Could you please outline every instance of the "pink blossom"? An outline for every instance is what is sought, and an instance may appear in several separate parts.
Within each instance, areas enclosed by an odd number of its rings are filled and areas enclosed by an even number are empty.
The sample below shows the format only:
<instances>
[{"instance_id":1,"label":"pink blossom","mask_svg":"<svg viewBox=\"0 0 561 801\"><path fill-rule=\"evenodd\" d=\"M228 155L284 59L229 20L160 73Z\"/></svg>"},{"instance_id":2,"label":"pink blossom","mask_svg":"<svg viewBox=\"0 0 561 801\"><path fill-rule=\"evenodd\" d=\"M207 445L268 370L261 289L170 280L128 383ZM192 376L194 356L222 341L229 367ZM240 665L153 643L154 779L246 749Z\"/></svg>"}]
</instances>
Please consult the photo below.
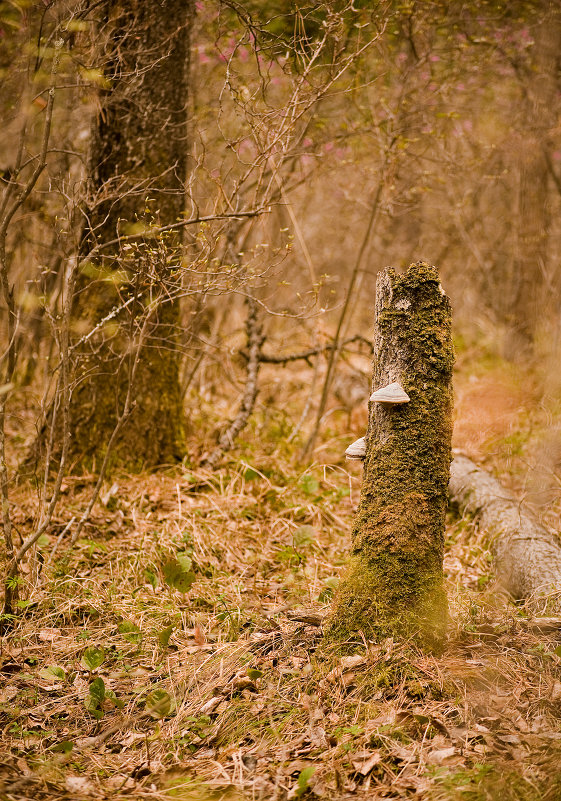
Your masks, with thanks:
<instances>
[{"instance_id":1,"label":"pink blossom","mask_svg":"<svg viewBox=\"0 0 561 801\"><path fill-rule=\"evenodd\" d=\"M305 147L309 147L313 144L313 140L309 137L305 137L302 142L302 145Z\"/></svg>"},{"instance_id":2,"label":"pink blossom","mask_svg":"<svg viewBox=\"0 0 561 801\"><path fill-rule=\"evenodd\" d=\"M204 46L201 45L198 47L199 61L202 64L210 63L210 59L206 53L205 54Z\"/></svg>"},{"instance_id":3,"label":"pink blossom","mask_svg":"<svg viewBox=\"0 0 561 801\"><path fill-rule=\"evenodd\" d=\"M332 142L326 142L324 146L324 150L325 152L329 152L333 150L334 148L334 143Z\"/></svg>"},{"instance_id":4,"label":"pink blossom","mask_svg":"<svg viewBox=\"0 0 561 801\"><path fill-rule=\"evenodd\" d=\"M438 55L434 54L433 54L429 56L429 61L435 63L433 62L438 62L440 61L440 57Z\"/></svg>"},{"instance_id":5,"label":"pink blossom","mask_svg":"<svg viewBox=\"0 0 561 801\"><path fill-rule=\"evenodd\" d=\"M554 151L552 154L553 159L556 161L557 161L561 160L561 151Z\"/></svg>"}]
</instances>

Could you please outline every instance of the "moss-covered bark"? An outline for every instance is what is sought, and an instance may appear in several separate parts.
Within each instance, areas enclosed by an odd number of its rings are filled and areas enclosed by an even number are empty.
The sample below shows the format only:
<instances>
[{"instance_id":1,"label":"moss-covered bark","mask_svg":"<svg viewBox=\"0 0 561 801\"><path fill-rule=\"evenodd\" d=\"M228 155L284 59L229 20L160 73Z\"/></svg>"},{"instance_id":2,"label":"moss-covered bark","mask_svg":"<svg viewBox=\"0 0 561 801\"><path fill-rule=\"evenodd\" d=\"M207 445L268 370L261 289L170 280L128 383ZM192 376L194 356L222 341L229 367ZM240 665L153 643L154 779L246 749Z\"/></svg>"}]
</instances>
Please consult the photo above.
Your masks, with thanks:
<instances>
[{"instance_id":1,"label":"moss-covered bark","mask_svg":"<svg viewBox=\"0 0 561 801\"><path fill-rule=\"evenodd\" d=\"M335 598L327 633L331 638L352 639L363 633L367 638L419 636L422 641L431 642L438 638L447 623L447 605L443 584L443 544L451 452L452 410L451 378L453 363L450 305L440 286L437 269L423 261L411 265L403 276L390 269L379 275L377 286L375 352L373 381L374 390L398 380L410 398L410 403L391 407L371 403L361 500L353 530L353 546L349 564Z\"/></svg>"},{"instance_id":2,"label":"moss-covered bark","mask_svg":"<svg viewBox=\"0 0 561 801\"><path fill-rule=\"evenodd\" d=\"M131 470L175 461L183 455L183 415L179 379L179 359L176 340L179 320L177 302L173 297L180 285L181 234L175 232L139 239L120 247L119 238L153 227L176 223L184 211L187 146L187 101L189 46L189 30L193 14L191 0L131 0L104 3L104 19L100 28L100 41L104 43L104 85L100 98L100 109L93 126L90 165L90 192L82 251L82 265L73 312L75 341L96 327L95 334L76 349L76 366L71 408L72 433L70 455L73 463L99 464L123 407L135 360L133 391L134 409L119 432L110 459ZM104 325L98 325L116 307L122 306L130 299L128 306ZM85 258L93 248L94 258Z\"/></svg>"}]
</instances>

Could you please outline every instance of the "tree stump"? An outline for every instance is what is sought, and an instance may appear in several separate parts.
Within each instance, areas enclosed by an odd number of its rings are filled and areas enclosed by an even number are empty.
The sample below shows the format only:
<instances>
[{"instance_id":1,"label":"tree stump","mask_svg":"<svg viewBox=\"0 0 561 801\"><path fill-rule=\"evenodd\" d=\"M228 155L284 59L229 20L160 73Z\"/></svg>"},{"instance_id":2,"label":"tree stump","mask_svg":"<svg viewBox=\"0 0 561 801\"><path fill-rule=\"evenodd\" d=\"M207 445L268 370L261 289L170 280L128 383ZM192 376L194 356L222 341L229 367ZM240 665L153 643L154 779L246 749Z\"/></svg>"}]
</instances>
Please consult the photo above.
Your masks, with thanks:
<instances>
[{"instance_id":1,"label":"tree stump","mask_svg":"<svg viewBox=\"0 0 561 801\"><path fill-rule=\"evenodd\" d=\"M451 336L451 310L449 300L442 290L436 268L422 261L411 265L403 276L388 269L379 275L377 282L375 348L373 376L374 391L395 381L402 385L411 402L389 406L371 400L361 498L352 534L353 544L350 561L336 595L327 628L327 636L337 639L412 637L430 646L435 645L444 631L448 616L443 581L443 548L451 454L453 350Z\"/></svg>"}]
</instances>

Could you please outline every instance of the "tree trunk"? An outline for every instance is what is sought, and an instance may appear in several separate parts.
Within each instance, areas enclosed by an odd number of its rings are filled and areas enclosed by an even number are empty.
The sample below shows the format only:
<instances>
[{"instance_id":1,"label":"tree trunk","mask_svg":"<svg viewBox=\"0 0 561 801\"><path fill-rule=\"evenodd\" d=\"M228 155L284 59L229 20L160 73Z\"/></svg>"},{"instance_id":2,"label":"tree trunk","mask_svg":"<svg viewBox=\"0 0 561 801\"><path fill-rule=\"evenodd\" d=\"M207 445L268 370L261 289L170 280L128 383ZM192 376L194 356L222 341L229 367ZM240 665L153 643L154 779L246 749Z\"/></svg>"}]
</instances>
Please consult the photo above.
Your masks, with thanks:
<instances>
[{"instance_id":1,"label":"tree trunk","mask_svg":"<svg viewBox=\"0 0 561 801\"><path fill-rule=\"evenodd\" d=\"M556 1L543 4L542 18L533 28L534 42L530 67L525 85L523 102L524 124L523 130L514 140L515 167L518 173L518 217L516 225L516 249L513 280L515 293L510 310L510 329L505 348L505 356L514 361L531 354L540 325L552 310L551 299L548 295L548 238L550 223L549 216L548 179L549 170L547 153L550 147L550 133L557 123L558 68L561 43L561 12Z\"/></svg>"},{"instance_id":2,"label":"tree trunk","mask_svg":"<svg viewBox=\"0 0 561 801\"><path fill-rule=\"evenodd\" d=\"M466 457L456 456L451 465L450 498L460 509L476 516L480 527L486 531L492 539L497 577L506 590L517 600L531 599L540 612L561 613L561 542L551 534L528 512L521 509L520 501L496 480Z\"/></svg>"},{"instance_id":3,"label":"tree trunk","mask_svg":"<svg viewBox=\"0 0 561 801\"><path fill-rule=\"evenodd\" d=\"M75 333L80 337L97 326L95 334L77 348L76 383L71 400L72 436L70 452L74 462L96 464L101 459L119 418L123 424L113 445L112 462L134 469L175 461L183 455L183 417L179 377L179 358L176 340L179 320L176 293L180 286L181 235L176 232L140 237L121 247L118 239L177 222L184 212L187 147L187 98L190 25L193 5L185 0L135 0L127 2L108 2L104 5L107 46L104 80L108 88L103 91L92 137L88 223L82 246L82 259L94 247L100 255L82 267L74 307ZM130 381L135 408L125 423L122 418ZM99 322L130 302L103 325Z\"/></svg>"},{"instance_id":4,"label":"tree trunk","mask_svg":"<svg viewBox=\"0 0 561 801\"><path fill-rule=\"evenodd\" d=\"M420 642L432 646L440 637L447 622L447 605L443 584L443 549L451 448L452 414L451 378L453 363L450 303L441 288L437 270L424 262L417 262L402 276L389 269L379 275L377 282L374 389L398 381L410 398L410 403L388 407L371 401L361 499L353 531L353 546L350 562L337 593L327 630L328 635L340 639L355 638L361 634L369 638L418 636Z\"/></svg>"}]
</instances>

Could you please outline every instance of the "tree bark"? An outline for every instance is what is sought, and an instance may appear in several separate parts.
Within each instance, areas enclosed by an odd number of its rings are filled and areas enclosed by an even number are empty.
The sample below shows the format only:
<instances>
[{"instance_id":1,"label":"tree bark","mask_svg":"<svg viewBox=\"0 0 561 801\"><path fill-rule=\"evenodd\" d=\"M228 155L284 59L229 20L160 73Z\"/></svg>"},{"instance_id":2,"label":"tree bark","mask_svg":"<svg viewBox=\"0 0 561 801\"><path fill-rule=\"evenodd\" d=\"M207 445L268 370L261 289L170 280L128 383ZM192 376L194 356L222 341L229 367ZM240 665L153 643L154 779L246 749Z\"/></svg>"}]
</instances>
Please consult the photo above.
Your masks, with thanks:
<instances>
[{"instance_id":1,"label":"tree bark","mask_svg":"<svg viewBox=\"0 0 561 801\"><path fill-rule=\"evenodd\" d=\"M398 381L410 398L410 403L391 407L371 402L361 498L353 530L353 544L350 562L336 595L327 631L329 636L339 639L357 638L361 633L368 638L416 636L421 643L434 646L443 633L447 619L447 603L443 586L443 549L451 448L452 414L451 378L453 363L450 303L441 288L437 270L423 261L411 265L403 276L389 269L379 275L377 283L375 349L373 379L374 389Z\"/></svg>"},{"instance_id":2,"label":"tree bark","mask_svg":"<svg viewBox=\"0 0 561 801\"><path fill-rule=\"evenodd\" d=\"M474 515L480 527L488 533L492 540L497 577L506 590L517 600L530 600L540 613L561 613L561 543L536 520L531 513L523 509L519 500L490 475L466 457L457 455L451 464L450 495L451 501L459 506L461 510Z\"/></svg>"},{"instance_id":3,"label":"tree bark","mask_svg":"<svg viewBox=\"0 0 561 801\"><path fill-rule=\"evenodd\" d=\"M552 311L551 299L548 295L548 239L550 224L548 187L549 181L548 152L551 146L550 135L557 122L557 96L559 89L558 72L561 41L561 12L556 1L543 3L542 18L533 27L534 44L523 97L524 128L514 140L515 171L518 175L518 216L516 228L517 237L513 281L515 292L509 315L510 328L505 346L505 356L514 361L531 354L540 325Z\"/></svg>"},{"instance_id":4,"label":"tree bark","mask_svg":"<svg viewBox=\"0 0 561 801\"><path fill-rule=\"evenodd\" d=\"M175 461L183 455L183 414L179 379L178 330L178 303L174 296L180 285L181 234L174 232L150 238L149 229L175 223L184 213L187 148L187 102L190 24L192 20L192 3L185 0L135 0L127 2L105 2L104 34L107 38L104 79L108 87L101 92L100 109L93 126L87 227L82 244L82 273L79 279L73 313L76 339L98 326L96 333L77 349L76 374L71 406L73 432L70 453L75 463L94 465L101 460L113 431L123 411L128 384L133 381L134 410L114 441L112 461L132 470ZM147 230L149 234L121 247L118 239ZM132 301L104 325L98 325L113 309L123 307L127 301ZM84 263L84 256L94 248L95 258Z\"/></svg>"}]
</instances>

